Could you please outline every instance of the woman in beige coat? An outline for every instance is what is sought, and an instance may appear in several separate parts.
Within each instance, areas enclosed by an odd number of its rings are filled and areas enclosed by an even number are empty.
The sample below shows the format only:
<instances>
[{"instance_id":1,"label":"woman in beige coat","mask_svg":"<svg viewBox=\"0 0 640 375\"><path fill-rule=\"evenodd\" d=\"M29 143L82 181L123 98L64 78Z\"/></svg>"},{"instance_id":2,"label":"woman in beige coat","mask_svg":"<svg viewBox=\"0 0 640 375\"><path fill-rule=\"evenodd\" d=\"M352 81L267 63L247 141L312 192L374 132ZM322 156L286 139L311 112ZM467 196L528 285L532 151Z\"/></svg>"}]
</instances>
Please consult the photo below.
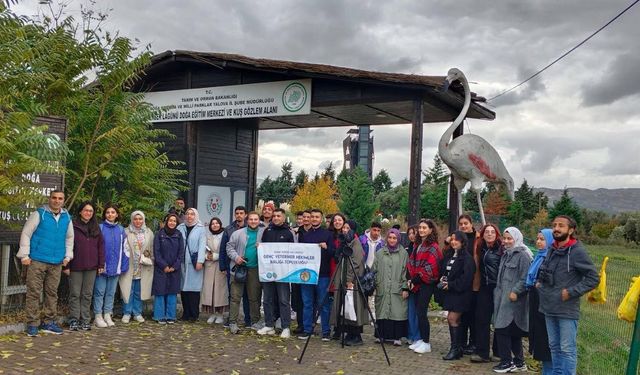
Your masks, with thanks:
<instances>
[{"instance_id":1,"label":"woman in beige coat","mask_svg":"<svg viewBox=\"0 0 640 375\"><path fill-rule=\"evenodd\" d=\"M142 301L151 299L151 291L154 271L153 266L153 243L154 237L153 233L145 224L145 214L141 211L134 211L131 215L131 222L129 226L126 230L125 252L129 257L129 266L128 271L120 276L119 284L124 304L122 322L129 323L132 314L137 322L145 322L142 313Z\"/></svg>"},{"instance_id":2,"label":"woman in beige coat","mask_svg":"<svg viewBox=\"0 0 640 375\"><path fill-rule=\"evenodd\" d=\"M220 245L224 230L221 220L215 216L210 221L207 233L206 248L206 255L205 259L203 285L201 291L201 312L212 314L206 322L210 324L214 323L219 324L224 323L223 313L225 307L229 305L227 283L224 271L220 271L219 264L219 259Z\"/></svg>"}]
</instances>

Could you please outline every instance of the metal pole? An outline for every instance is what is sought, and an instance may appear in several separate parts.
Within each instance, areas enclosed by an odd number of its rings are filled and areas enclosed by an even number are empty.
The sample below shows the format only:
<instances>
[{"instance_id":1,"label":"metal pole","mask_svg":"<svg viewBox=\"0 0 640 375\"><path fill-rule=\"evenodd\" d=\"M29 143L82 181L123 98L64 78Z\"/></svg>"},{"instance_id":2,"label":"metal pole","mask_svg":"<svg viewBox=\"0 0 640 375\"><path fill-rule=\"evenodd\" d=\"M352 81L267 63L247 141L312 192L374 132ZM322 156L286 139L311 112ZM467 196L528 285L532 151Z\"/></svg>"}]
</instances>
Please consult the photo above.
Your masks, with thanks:
<instances>
[{"instance_id":1,"label":"metal pole","mask_svg":"<svg viewBox=\"0 0 640 375\"><path fill-rule=\"evenodd\" d=\"M629 358L625 375L638 375L638 364L640 357L640 305L637 311L636 316L630 349Z\"/></svg>"},{"instance_id":2,"label":"metal pole","mask_svg":"<svg viewBox=\"0 0 640 375\"><path fill-rule=\"evenodd\" d=\"M413 103L414 112L413 115L410 150L411 154L409 175L410 179L409 184L409 194L408 201L409 205L408 220L408 225L413 225L418 222L420 215L420 191L422 174L421 166L423 138L423 121L424 123L423 112L424 104L422 98L416 98Z\"/></svg>"}]
</instances>

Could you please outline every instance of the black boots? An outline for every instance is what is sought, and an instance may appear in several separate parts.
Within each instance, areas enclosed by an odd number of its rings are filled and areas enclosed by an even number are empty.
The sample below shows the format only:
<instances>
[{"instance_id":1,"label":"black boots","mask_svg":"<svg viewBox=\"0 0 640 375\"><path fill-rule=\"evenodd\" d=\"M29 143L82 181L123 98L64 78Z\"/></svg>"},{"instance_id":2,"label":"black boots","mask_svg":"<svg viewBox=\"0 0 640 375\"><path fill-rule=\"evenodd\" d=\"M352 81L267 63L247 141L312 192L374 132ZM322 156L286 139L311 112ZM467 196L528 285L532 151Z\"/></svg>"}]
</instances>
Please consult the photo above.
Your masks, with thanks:
<instances>
[{"instance_id":1,"label":"black boots","mask_svg":"<svg viewBox=\"0 0 640 375\"><path fill-rule=\"evenodd\" d=\"M451 346L449 351L446 355L442 357L444 361L445 360L456 360L462 358L463 355L461 339L462 330L460 326L456 327L449 326L450 335L451 341Z\"/></svg>"}]
</instances>

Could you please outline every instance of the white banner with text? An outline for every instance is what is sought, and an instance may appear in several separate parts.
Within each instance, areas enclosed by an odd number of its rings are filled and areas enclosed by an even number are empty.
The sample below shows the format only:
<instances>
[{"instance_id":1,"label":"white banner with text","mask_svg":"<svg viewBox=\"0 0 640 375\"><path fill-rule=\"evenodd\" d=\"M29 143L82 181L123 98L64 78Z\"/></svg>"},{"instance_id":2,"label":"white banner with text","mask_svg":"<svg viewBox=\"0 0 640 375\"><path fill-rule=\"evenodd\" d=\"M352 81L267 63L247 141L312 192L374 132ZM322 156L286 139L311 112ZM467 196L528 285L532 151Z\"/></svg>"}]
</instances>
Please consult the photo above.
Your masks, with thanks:
<instances>
[{"instance_id":1,"label":"white banner with text","mask_svg":"<svg viewBox=\"0 0 640 375\"><path fill-rule=\"evenodd\" d=\"M293 243L260 243L258 247L258 258L259 278L261 282L281 282L303 284L317 284L321 259L321 254L319 244Z\"/></svg>"}]
</instances>

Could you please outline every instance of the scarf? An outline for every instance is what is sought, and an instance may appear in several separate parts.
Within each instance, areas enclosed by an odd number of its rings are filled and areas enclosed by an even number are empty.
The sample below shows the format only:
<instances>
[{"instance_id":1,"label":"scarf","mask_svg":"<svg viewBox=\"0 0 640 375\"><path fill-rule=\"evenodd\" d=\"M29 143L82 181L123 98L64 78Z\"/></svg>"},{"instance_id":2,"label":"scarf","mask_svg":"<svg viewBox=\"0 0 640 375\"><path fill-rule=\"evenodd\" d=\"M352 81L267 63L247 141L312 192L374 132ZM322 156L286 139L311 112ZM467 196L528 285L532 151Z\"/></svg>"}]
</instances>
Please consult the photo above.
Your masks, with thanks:
<instances>
[{"instance_id":1,"label":"scarf","mask_svg":"<svg viewBox=\"0 0 640 375\"><path fill-rule=\"evenodd\" d=\"M180 222L179 221L179 217L175 214L173 213L169 213L165 218L164 225L163 229L168 236L173 236L176 230L177 230L177 225L176 228L172 228L174 229L169 228L167 224L170 217L174 217L176 219L176 223Z\"/></svg>"},{"instance_id":2,"label":"scarf","mask_svg":"<svg viewBox=\"0 0 640 375\"><path fill-rule=\"evenodd\" d=\"M551 229L546 228L539 231L545 238L545 243L546 247L543 249L539 249L539 250L529 268L525 281L525 285L528 289L534 286L536 281L539 268L543 262L547 255L548 249L552 246L553 242L553 237Z\"/></svg>"},{"instance_id":3,"label":"scarf","mask_svg":"<svg viewBox=\"0 0 640 375\"><path fill-rule=\"evenodd\" d=\"M219 218L215 217L210 220L210 222L208 228L211 234L216 235L221 233L224 231L224 227L222 226L222 222ZM216 231L211 230L211 226L214 220L218 222L220 225L220 229Z\"/></svg>"},{"instance_id":4,"label":"scarf","mask_svg":"<svg viewBox=\"0 0 640 375\"><path fill-rule=\"evenodd\" d=\"M504 232L508 233L514 238L514 243L513 247L509 248L505 247L506 251L512 251L518 249L528 254L529 258L532 259L533 255L532 251L524 244L524 239L522 234L518 228L512 227L508 227Z\"/></svg>"},{"instance_id":5,"label":"scarf","mask_svg":"<svg viewBox=\"0 0 640 375\"><path fill-rule=\"evenodd\" d=\"M146 218L145 214L141 211L137 210L132 213L130 217L131 218L131 222L128 228L130 232L137 234L142 233L144 233L146 229ZM142 217L143 222L141 228L137 228L133 225L133 221L136 215L137 217L138 215Z\"/></svg>"},{"instance_id":6,"label":"scarf","mask_svg":"<svg viewBox=\"0 0 640 375\"><path fill-rule=\"evenodd\" d=\"M185 218L185 222L184 222L187 227L193 227L197 225L197 224L201 224L199 214L196 208L190 208L185 211L185 216L189 211L193 211L195 215L195 220L193 224L188 224Z\"/></svg>"},{"instance_id":7,"label":"scarf","mask_svg":"<svg viewBox=\"0 0 640 375\"><path fill-rule=\"evenodd\" d=\"M400 231L392 227L387 234L387 240L390 234L395 234L397 239L396 245L394 246L389 245L388 240L386 242L386 246L390 253L394 253L399 251L400 247Z\"/></svg>"}]
</instances>

